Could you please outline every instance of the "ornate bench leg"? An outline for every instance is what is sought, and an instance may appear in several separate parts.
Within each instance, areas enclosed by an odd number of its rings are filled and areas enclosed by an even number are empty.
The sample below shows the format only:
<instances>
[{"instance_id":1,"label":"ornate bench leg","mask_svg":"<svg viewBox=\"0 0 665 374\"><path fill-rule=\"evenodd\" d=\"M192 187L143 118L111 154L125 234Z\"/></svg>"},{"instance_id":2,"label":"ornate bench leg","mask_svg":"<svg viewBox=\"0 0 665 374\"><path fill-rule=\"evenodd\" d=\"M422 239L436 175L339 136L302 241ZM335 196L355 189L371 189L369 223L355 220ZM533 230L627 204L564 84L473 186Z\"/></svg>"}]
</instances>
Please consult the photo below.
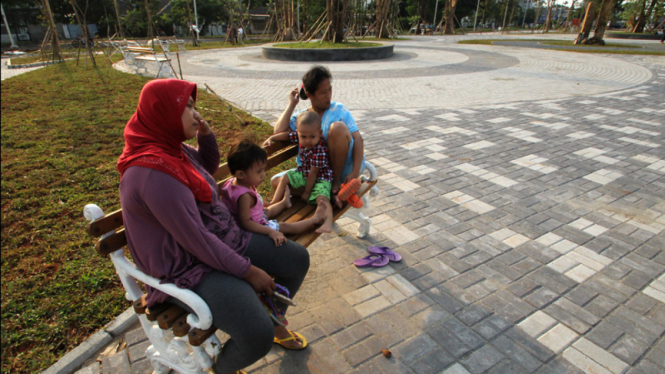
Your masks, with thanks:
<instances>
[{"instance_id":1,"label":"ornate bench leg","mask_svg":"<svg viewBox=\"0 0 665 374\"><path fill-rule=\"evenodd\" d=\"M364 205L364 207L360 209L353 208L348 210L345 215L354 220L360 223L357 236L359 238L363 238L369 233L371 224L371 220L362 213L363 209L369 206L369 200L366 195L361 198Z\"/></svg>"},{"instance_id":2,"label":"ornate bench leg","mask_svg":"<svg viewBox=\"0 0 665 374\"><path fill-rule=\"evenodd\" d=\"M172 369L182 374L206 374L213 364L212 357L220 353L221 348L221 344L214 334L200 347L192 347L188 342L187 338L174 337L170 331L166 332L160 328L156 323L149 322L143 314L140 318L141 322L151 325L148 329L143 328L148 332L148 338L152 344L146 350L146 357L149 358L154 369L157 374L168 374Z\"/></svg>"}]
</instances>

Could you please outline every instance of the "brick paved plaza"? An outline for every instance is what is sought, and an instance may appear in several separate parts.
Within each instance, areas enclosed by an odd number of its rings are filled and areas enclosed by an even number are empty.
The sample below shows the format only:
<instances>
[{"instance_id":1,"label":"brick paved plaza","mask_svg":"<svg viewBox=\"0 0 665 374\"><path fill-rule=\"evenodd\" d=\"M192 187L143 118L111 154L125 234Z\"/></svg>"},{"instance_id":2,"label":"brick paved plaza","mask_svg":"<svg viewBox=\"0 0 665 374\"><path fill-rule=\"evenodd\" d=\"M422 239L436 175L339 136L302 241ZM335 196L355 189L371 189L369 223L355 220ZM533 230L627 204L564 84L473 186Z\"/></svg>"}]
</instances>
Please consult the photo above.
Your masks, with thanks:
<instances>
[{"instance_id":1,"label":"brick paved plaza","mask_svg":"<svg viewBox=\"0 0 665 374\"><path fill-rule=\"evenodd\" d=\"M446 374L517 373L665 373L665 64L665 57L582 54L505 46L457 45L458 36L419 38L397 44L395 58L381 62L327 64L333 73L334 99L350 106L364 137L366 158L379 168L379 193L365 213L373 220L370 235L364 239L355 238L356 226L348 217L339 220L335 233L322 236L310 247L312 268L290 313L290 327L306 335L312 348L290 353L279 347L248 369L248 373L441 373ZM261 61L259 47L233 50L186 52L183 67L185 78L210 85L217 92L272 123L287 103L286 96L310 64ZM150 373L152 368L143 355L148 342L139 328L112 343L101 363L106 372ZM380 269L356 269L352 260L365 256L368 245L389 246L405 258ZM389 348L394 355L387 360L380 349ZM81 371L92 373L98 364Z\"/></svg>"}]
</instances>

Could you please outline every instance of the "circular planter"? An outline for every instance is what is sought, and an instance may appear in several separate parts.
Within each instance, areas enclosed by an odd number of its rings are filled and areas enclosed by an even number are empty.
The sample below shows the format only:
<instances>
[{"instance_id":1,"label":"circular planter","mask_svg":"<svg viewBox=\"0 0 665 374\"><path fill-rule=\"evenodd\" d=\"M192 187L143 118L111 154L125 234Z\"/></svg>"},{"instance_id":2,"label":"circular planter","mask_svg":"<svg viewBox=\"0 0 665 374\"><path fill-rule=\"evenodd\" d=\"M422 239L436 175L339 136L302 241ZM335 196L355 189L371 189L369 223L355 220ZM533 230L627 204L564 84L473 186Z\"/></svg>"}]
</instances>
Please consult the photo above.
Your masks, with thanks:
<instances>
[{"instance_id":1,"label":"circular planter","mask_svg":"<svg viewBox=\"0 0 665 374\"><path fill-rule=\"evenodd\" d=\"M354 61L367 60L384 59L393 56L393 44L385 44L381 46L352 48L320 49L308 49L282 48L274 47L270 45L262 47L262 53L265 58L284 61Z\"/></svg>"},{"instance_id":2,"label":"circular planter","mask_svg":"<svg viewBox=\"0 0 665 374\"><path fill-rule=\"evenodd\" d=\"M609 38L628 39L652 40L660 40L662 37L662 35L656 34L640 34L626 33L612 32L608 32L607 35Z\"/></svg>"}]
</instances>

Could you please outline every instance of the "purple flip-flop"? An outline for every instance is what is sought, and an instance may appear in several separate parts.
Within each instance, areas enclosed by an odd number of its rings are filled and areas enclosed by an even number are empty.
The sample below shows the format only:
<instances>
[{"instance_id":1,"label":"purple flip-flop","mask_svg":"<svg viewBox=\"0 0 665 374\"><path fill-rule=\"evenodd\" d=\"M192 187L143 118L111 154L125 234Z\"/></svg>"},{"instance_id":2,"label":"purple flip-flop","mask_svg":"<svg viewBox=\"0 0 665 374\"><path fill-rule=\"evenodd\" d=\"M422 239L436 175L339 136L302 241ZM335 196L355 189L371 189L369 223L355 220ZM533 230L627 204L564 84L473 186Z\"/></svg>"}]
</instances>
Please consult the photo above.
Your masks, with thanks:
<instances>
[{"instance_id":1,"label":"purple flip-flop","mask_svg":"<svg viewBox=\"0 0 665 374\"><path fill-rule=\"evenodd\" d=\"M389 261L398 262L402 260L402 256L391 250L390 248L386 247L369 246L368 251L373 254L380 255L386 257Z\"/></svg>"},{"instance_id":2,"label":"purple flip-flop","mask_svg":"<svg viewBox=\"0 0 665 374\"><path fill-rule=\"evenodd\" d=\"M373 254L363 258L354 260L354 265L358 267L381 267L386 266L389 262L388 258L381 255Z\"/></svg>"}]
</instances>

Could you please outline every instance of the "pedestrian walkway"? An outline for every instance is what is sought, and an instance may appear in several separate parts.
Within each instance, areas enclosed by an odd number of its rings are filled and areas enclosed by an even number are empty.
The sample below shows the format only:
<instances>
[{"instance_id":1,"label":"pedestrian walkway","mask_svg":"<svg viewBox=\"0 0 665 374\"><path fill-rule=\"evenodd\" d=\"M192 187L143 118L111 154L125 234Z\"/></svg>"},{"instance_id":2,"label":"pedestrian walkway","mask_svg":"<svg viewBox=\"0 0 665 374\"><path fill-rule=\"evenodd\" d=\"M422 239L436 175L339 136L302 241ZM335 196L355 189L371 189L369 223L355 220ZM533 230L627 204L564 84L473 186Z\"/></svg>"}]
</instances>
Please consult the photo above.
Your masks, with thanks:
<instances>
[{"instance_id":1,"label":"pedestrian walkway","mask_svg":"<svg viewBox=\"0 0 665 374\"><path fill-rule=\"evenodd\" d=\"M9 58L2 57L0 65L1 66L0 70L1 80L3 80L31 71L41 68L41 67L23 68L13 69L8 69L7 65Z\"/></svg>"},{"instance_id":2,"label":"pedestrian walkway","mask_svg":"<svg viewBox=\"0 0 665 374\"><path fill-rule=\"evenodd\" d=\"M369 237L357 239L355 222L342 217L333 234L322 235L310 248L312 266L289 317L289 327L306 335L311 348L296 353L275 346L269 355L245 370L249 373L407 373L479 374L484 373L664 373L665 369L665 65L662 57L587 55L511 47L457 46L440 37L417 39L395 49L402 61L372 62L362 71L357 64L328 64L333 73L334 99L350 106L365 139L366 158L379 168L379 194L366 212L373 222ZM183 66L185 78L207 83L224 96L272 122L286 103L286 96L309 64L256 63L249 47L234 56L229 51L192 53ZM143 353L149 344L141 329L131 329L90 360L81 373L99 373L98 358L105 373L149 373L153 371ZM378 269L357 269L352 260L365 256L368 245L389 246L405 259ZM392 350L392 358L383 357L381 349Z\"/></svg>"}]
</instances>

